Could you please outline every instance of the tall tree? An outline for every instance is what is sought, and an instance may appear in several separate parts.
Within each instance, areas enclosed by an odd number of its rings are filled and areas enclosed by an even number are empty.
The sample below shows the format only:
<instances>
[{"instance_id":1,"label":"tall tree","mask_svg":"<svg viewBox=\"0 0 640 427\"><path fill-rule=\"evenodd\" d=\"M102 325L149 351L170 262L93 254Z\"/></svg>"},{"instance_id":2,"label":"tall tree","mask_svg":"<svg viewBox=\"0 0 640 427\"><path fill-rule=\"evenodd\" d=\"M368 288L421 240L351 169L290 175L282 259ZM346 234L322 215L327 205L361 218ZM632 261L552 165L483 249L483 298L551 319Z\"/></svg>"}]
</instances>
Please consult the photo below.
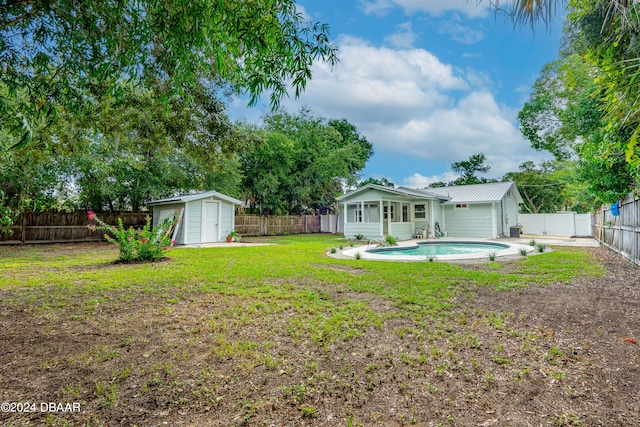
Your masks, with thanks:
<instances>
[{"instance_id":1,"label":"tall tree","mask_svg":"<svg viewBox=\"0 0 640 427\"><path fill-rule=\"evenodd\" d=\"M558 6L562 6L566 4L568 0L487 0L489 4L499 12L505 13L512 17L514 24L520 26L529 25L533 28L537 22L542 21L548 25L554 17Z\"/></svg>"},{"instance_id":2,"label":"tall tree","mask_svg":"<svg viewBox=\"0 0 640 427\"><path fill-rule=\"evenodd\" d=\"M566 209L567 200L563 193L565 184L559 180L555 173L555 168L553 164L549 163L544 163L537 167L533 162L529 161L520 165L518 172L511 172L506 174L502 180L515 182L524 201L523 208L529 213L535 214L540 213L551 213Z\"/></svg>"},{"instance_id":3,"label":"tall tree","mask_svg":"<svg viewBox=\"0 0 640 427\"><path fill-rule=\"evenodd\" d=\"M118 97L103 97L92 113L84 115L80 121L73 118L66 128L67 132L61 140L69 141L73 148L72 162L74 181L79 185L79 203L83 208L116 210L137 209L149 200L179 192L210 189L211 181L236 172L235 182L228 186L222 186L226 179L218 180L217 190L238 195L239 176L234 154L245 146L234 133L231 124L226 117L223 105L209 89L199 86L188 93L192 101L187 103L182 97L167 95L167 90L160 87L153 91L130 87L123 88L125 94Z\"/></svg>"},{"instance_id":4,"label":"tall tree","mask_svg":"<svg viewBox=\"0 0 640 427\"><path fill-rule=\"evenodd\" d=\"M376 179L376 178L371 177L359 182L358 181L357 187L362 187L369 184L373 184L385 187L391 187L391 188L395 187L394 183L385 178Z\"/></svg>"},{"instance_id":5,"label":"tall tree","mask_svg":"<svg viewBox=\"0 0 640 427\"><path fill-rule=\"evenodd\" d=\"M451 164L451 170L461 175L460 178L456 179L451 185L464 185L482 183L487 181L486 179L477 177L477 173L487 173L492 167L485 165L486 157L483 153L480 153L470 156L468 160L464 161L455 162Z\"/></svg>"},{"instance_id":6,"label":"tall tree","mask_svg":"<svg viewBox=\"0 0 640 427\"><path fill-rule=\"evenodd\" d=\"M565 190L577 205L595 206L600 203L611 203L630 191L638 178L637 135L638 129L632 114L634 101L625 100L625 94L629 89L629 83L624 83L629 76L628 66L622 63L624 55L632 54L635 48L629 39L629 32L614 15L609 18L602 13L601 4L590 2L572 2L570 18L565 30L564 49L559 60L547 65L536 82L530 98L518 115L523 134L535 149L550 151L559 161L574 160L564 165L578 177L580 182L568 180ZM625 46L620 49L619 43Z\"/></svg>"},{"instance_id":7,"label":"tall tree","mask_svg":"<svg viewBox=\"0 0 640 427\"><path fill-rule=\"evenodd\" d=\"M283 111L275 112L264 117L264 129L254 132L261 140L253 148L242 155L243 172L245 176L244 185L247 198L254 209L263 214L289 213L293 214L314 213L327 213L335 207L335 197L340 194L343 186L349 184L355 184L359 173L372 153L372 146L354 127L345 120L327 120L314 117L308 109L302 109L296 116Z\"/></svg>"},{"instance_id":8,"label":"tall tree","mask_svg":"<svg viewBox=\"0 0 640 427\"><path fill-rule=\"evenodd\" d=\"M254 105L262 92L269 91L272 105L276 107L291 83L297 97L311 77L312 61L318 58L333 64L337 61L337 48L328 39L328 25L320 23L306 22L296 7L295 0L173 0L114 0L98 1L52 0L11 0L0 4L0 68L3 89L11 96L0 96L0 124L2 128L21 131L17 147L28 143L34 124L54 121L58 105L69 111L81 110L89 100L82 96L84 90L95 82L109 82L111 90L118 80L144 78L147 82L170 81L172 86L180 88L189 87L203 78L249 94Z\"/></svg>"},{"instance_id":9,"label":"tall tree","mask_svg":"<svg viewBox=\"0 0 640 427\"><path fill-rule=\"evenodd\" d=\"M593 77L594 68L586 63L582 57L576 54L571 54L565 58L554 61L544 66L539 77L535 81L531 95L518 114L521 132L530 143L533 148L550 152L560 161L576 156L576 146L587 137L601 128L601 103L598 97L598 89Z\"/></svg>"}]
</instances>

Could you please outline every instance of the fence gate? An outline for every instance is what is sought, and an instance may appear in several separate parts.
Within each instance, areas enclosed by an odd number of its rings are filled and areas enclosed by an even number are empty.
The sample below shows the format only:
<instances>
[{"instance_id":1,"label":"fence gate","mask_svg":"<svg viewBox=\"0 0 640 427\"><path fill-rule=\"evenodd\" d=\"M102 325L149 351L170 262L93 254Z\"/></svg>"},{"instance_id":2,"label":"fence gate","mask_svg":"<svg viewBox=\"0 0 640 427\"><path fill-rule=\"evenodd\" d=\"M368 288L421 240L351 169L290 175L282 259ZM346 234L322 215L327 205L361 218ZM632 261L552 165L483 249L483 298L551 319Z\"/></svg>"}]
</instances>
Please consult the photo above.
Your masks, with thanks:
<instances>
[{"instance_id":1,"label":"fence gate","mask_svg":"<svg viewBox=\"0 0 640 427\"><path fill-rule=\"evenodd\" d=\"M523 234L548 235L556 235L579 236L583 237L588 236L592 236L591 221L591 214L578 214L574 212L569 212L565 213L545 214L519 214L518 219L523 228Z\"/></svg>"}]
</instances>

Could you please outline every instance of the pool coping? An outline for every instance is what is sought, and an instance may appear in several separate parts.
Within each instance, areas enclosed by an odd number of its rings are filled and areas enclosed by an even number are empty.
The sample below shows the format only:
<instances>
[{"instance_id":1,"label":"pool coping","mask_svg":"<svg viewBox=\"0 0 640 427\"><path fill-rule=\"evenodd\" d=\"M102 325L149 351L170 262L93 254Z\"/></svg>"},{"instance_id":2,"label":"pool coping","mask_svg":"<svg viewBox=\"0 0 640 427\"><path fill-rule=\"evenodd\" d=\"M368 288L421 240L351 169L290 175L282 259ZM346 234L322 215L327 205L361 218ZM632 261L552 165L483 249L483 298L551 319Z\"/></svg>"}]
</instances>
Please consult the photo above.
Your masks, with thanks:
<instances>
[{"instance_id":1,"label":"pool coping","mask_svg":"<svg viewBox=\"0 0 640 427\"><path fill-rule=\"evenodd\" d=\"M426 261L433 260L450 261L488 259L491 252L495 252L496 258L500 258L517 255L521 255L520 250L524 249L529 253L534 251L534 247L520 243L516 243L505 241L497 241L490 239L466 238L459 238L447 237L438 239L431 239L427 242L448 242L497 243L509 246L508 248L494 251L486 251L469 254L439 255L434 256L416 255L385 255L381 253L371 253L366 251L370 249L378 248L378 245L364 245L343 250L342 255L348 258L355 259L357 253L360 253L360 259L371 260L400 261ZM418 242L425 242L421 240L398 241L398 247L412 247L416 246Z\"/></svg>"}]
</instances>

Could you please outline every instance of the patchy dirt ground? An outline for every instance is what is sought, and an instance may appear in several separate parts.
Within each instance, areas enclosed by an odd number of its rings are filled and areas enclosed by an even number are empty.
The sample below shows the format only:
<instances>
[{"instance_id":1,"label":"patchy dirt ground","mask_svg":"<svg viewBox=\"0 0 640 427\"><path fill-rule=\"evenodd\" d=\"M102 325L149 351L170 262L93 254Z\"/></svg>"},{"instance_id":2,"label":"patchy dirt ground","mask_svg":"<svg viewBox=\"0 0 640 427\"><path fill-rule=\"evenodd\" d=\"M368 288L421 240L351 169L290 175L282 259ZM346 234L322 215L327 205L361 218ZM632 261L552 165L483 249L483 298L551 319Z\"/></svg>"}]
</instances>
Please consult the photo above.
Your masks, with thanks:
<instances>
[{"instance_id":1,"label":"patchy dirt ground","mask_svg":"<svg viewBox=\"0 0 640 427\"><path fill-rule=\"evenodd\" d=\"M0 422L4 426L50 425L57 426L376 426L640 426L640 352L640 282L637 269L606 249L590 249L607 269L605 277L580 278L573 283L504 291L482 288L460 289L453 310L433 318L417 318L375 295L325 288L327 298L351 298L363 300L386 318L382 327L370 327L364 335L334 344L321 345L295 333L288 321L289 311L270 312L256 320L238 297L213 294L149 294L139 290L111 291L88 310L90 296L48 302L46 293L31 293L20 290L0 290L0 402L36 403L35 412L9 412L3 403ZM80 403L78 412L71 407L42 410L41 402ZM320 284L298 283L317 288Z\"/></svg>"}]
</instances>

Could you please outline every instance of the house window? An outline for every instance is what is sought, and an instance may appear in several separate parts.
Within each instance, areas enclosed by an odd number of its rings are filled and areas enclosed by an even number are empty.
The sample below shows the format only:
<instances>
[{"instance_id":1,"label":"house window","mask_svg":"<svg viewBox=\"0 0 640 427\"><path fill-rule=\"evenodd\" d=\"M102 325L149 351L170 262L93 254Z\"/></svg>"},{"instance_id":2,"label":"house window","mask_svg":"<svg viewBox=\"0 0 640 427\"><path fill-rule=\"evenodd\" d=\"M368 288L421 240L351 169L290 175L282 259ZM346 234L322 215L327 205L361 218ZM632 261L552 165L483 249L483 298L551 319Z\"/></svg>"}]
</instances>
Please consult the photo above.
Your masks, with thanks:
<instances>
[{"instance_id":1,"label":"house window","mask_svg":"<svg viewBox=\"0 0 640 427\"><path fill-rule=\"evenodd\" d=\"M347 222L352 223L357 223L362 222L362 217L363 213L361 207L362 206L358 203L359 204L348 204L346 210L346 214Z\"/></svg>"},{"instance_id":2,"label":"house window","mask_svg":"<svg viewBox=\"0 0 640 427\"><path fill-rule=\"evenodd\" d=\"M384 218L385 220L389 218L388 213L388 206L384 206L383 208L383 212ZM391 219L393 220L395 219L394 214L394 206L393 204L389 207L391 208L390 211Z\"/></svg>"},{"instance_id":3,"label":"house window","mask_svg":"<svg viewBox=\"0 0 640 427\"><path fill-rule=\"evenodd\" d=\"M409 222L409 215L408 213L409 209L409 205L405 204L403 204L402 207L402 222L404 223Z\"/></svg>"},{"instance_id":4,"label":"house window","mask_svg":"<svg viewBox=\"0 0 640 427\"><path fill-rule=\"evenodd\" d=\"M379 221L378 216L379 218L378 210L379 208L377 203L359 203L348 204L348 209L347 222L352 223L362 223L377 222Z\"/></svg>"},{"instance_id":5,"label":"house window","mask_svg":"<svg viewBox=\"0 0 640 427\"><path fill-rule=\"evenodd\" d=\"M355 215L355 222L363 222L362 219L362 211L360 207L356 207L354 215Z\"/></svg>"},{"instance_id":6,"label":"house window","mask_svg":"<svg viewBox=\"0 0 640 427\"><path fill-rule=\"evenodd\" d=\"M418 205L414 205L414 218L417 219L426 219L426 205L424 204L416 204Z\"/></svg>"},{"instance_id":7,"label":"house window","mask_svg":"<svg viewBox=\"0 0 640 427\"><path fill-rule=\"evenodd\" d=\"M468 209L468 204L466 203L462 203L458 204L455 204L455 209Z\"/></svg>"}]
</instances>

